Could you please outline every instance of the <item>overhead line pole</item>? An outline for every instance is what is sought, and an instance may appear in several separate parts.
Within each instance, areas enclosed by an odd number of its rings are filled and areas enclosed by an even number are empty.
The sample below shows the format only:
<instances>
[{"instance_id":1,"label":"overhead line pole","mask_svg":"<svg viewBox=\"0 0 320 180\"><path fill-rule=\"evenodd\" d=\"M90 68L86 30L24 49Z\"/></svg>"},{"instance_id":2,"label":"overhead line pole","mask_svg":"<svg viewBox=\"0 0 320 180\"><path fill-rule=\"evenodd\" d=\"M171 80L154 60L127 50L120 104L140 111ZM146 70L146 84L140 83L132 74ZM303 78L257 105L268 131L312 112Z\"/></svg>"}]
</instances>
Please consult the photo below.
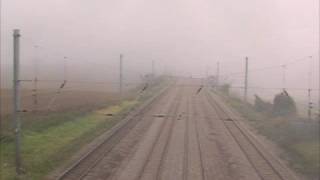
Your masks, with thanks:
<instances>
[{"instance_id":1,"label":"overhead line pole","mask_svg":"<svg viewBox=\"0 0 320 180\"><path fill-rule=\"evenodd\" d=\"M122 99L123 89L123 56L124 55L120 54L119 67L119 92L120 100Z\"/></svg>"},{"instance_id":2,"label":"overhead line pole","mask_svg":"<svg viewBox=\"0 0 320 180\"><path fill-rule=\"evenodd\" d=\"M13 103L14 101L13 108L13 119L14 123L15 143L15 160L16 172L18 176L22 173L21 166L21 151L20 147L21 141L21 131L20 110L20 82L19 78L20 72L20 66L19 68L20 62L20 30L16 29L15 28L13 35L13 52L14 50L13 59Z\"/></svg>"},{"instance_id":3,"label":"overhead line pole","mask_svg":"<svg viewBox=\"0 0 320 180\"><path fill-rule=\"evenodd\" d=\"M206 70L206 77L208 80L209 76L209 67L207 65Z\"/></svg>"},{"instance_id":4,"label":"overhead line pole","mask_svg":"<svg viewBox=\"0 0 320 180\"><path fill-rule=\"evenodd\" d=\"M318 55L319 60L318 65L319 66L318 69L318 87L319 85L318 90L318 116L319 126L318 124L319 128L319 138L320 136L320 41L318 46L319 50ZM319 18L320 16L320 10L319 12ZM320 29L320 24L319 26L319 31Z\"/></svg>"},{"instance_id":5,"label":"overhead line pole","mask_svg":"<svg viewBox=\"0 0 320 180\"><path fill-rule=\"evenodd\" d=\"M1 68L2 60L2 0L0 0L0 136L2 136L2 102L1 104L2 100L2 90L1 92L2 82L1 84L2 80L1 77L2 72ZM1 154L1 150L0 148L0 152Z\"/></svg>"},{"instance_id":6,"label":"overhead line pole","mask_svg":"<svg viewBox=\"0 0 320 180\"><path fill-rule=\"evenodd\" d=\"M247 102L248 90L248 57L246 57L245 62L245 75L244 90L244 101Z\"/></svg>"},{"instance_id":7,"label":"overhead line pole","mask_svg":"<svg viewBox=\"0 0 320 180\"><path fill-rule=\"evenodd\" d=\"M318 96L318 141L320 141L320 114L320 35L318 38L318 56L319 60L318 65L319 65L318 70L318 79L319 77L318 81L319 85L318 83L319 88L318 93L319 93ZM320 157L320 145L318 148L319 152L318 154L319 156L317 157ZM320 22L318 25L318 33L320 30ZM318 18L320 18L320 11L318 11ZM320 10L320 4L318 1L318 7ZM320 170L318 173L318 174L320 178Z\"/></svg>"},{"instance_id":8,"label":"overhead line pole","mask_svg":"<svg viewBox=\"0 0 320 180\"><path fill-rule=\"evenodd\" d=\"M33 95L33 99L34 111L37 111L38 109L38 61L37 57L35 57L34 62L34 80ZM37 51L38 46L36 46L38 45L34 46L35 50Z\"/></svg>"},{"instance_id":9,"label":"overhead line pole","mask_svg":"<svg viewBox=\"0 0 320 180\"><path fill-rule=\"evenodd\" d=\"M152 60L152 83L154 83L155 77L155 62L156 61Z\"/></svg>"},{"instance_id":10,"label":"overhead line pole","mask_svg":"<svg viewBox=\"0 0 320 180\"><path fill-rule=\"evenodd\" d=\"M151 62L151 74L148 80L148 82L149 80L151 84L153 84L155 79L155 62L153 59Z\"/></svg>"},{"instance_id":11,"label":"overhead line pole","mask_svg":"<svg viewBox=\"0 0 320 180\"><path fill-rule=\"evenodd\" d=\"M217 70L216 75L216 79L217 83L216 81L217 89L219 87L220 83L220 63L218 60L217 65Z\"/></svg>"},{"instance_id":12,"label":"overhead line pole","mask_svg":"<svg viewBox=\"0 0 320 180\"><path fill-rule=\"evenodd\" d=\"M308 77L308 119L311 120L312 118L312 111L313 105L311 97L312 89L312 56L310 56L309 66Z\"/></svg>"},{"instance_id":13,"label":"overhead line pole","mask_svg":"<svg viewBox=\"0 0 320 180\"><path fill-rule=\"evenodd\" d=\"M282 78L283 90L285 91L287 89L286 86L286 70L287 66L285 65L280 66L282 67Z\"/></svg>"},{"instance_id":14,"label":"overhead line pole","mask_svg":"<svg viewBox=\"0 0 320 180\"><path fill-rule=\"evenodd\" d=\"M313 107L311 100L311 91L312 91L310 87L308 90L308 119L311 120L312 118L312 105Z\"/></svg>"},{"instance_id":15,"label":"overhead line pole","mask_svg":"<svg viewBox=\"0 0 320 180\"><path fill-rule=\"evenodd\" d=\"M209 70L208 64L206 67L205 78L205 86L208 86Z\"/></svg>"},{"instance_id":16,"label":"overhead line pole","mask_svg":"<svg viewBox=\"0 0 320 180\"><path fill-rule=\"evenodd\" d=\"M64 82L66 82L68 78L68 64L67 63L68 57L65 56L63 57L64 61Z\"/></svg>"},{"instance_id":17,"label":"overhead line pole","mask_svg":"<svg viewBox=\"0 0 320 180\"><path fill-rule=\"evenodd\" d=\"M152 75L155 76L155 63L153 59L152 62Z\"/></svg>"},{"instance_id":18,"label":"overhead line pole","mask_svg":"<svg viewBox=\"0 0 320 180\"><path fill-rule=\"evenodd\" d=\"M320 140L320 35L318 38L318 59L319 57L318 66L318 84L319 88L318 93L318 143ZM318 157L320 157L320 145L318 148ZM320 30L320 22L318 25L318 33ZM318 18L320 18L320 11L318 11ZM318 7L320 10L320 4L318 1L319 5L318 3ZM318 171L318 174L320 178L320 171Z\"/></svg>"}]
</instances>

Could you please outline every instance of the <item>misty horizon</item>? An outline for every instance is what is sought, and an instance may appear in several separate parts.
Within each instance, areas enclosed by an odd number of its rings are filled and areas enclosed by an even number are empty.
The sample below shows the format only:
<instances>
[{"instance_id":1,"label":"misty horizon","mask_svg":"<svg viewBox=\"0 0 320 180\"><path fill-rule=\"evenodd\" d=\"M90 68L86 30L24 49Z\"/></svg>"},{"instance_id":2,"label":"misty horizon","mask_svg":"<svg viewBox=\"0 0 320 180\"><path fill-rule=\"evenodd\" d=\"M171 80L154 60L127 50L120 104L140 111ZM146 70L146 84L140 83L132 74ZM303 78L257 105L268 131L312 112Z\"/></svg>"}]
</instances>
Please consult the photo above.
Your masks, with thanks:
<instances>
[{"instance_id":1,"label":"misty horizon","mask_svg":"<svg viewBox=\"0 0 320 180\"><path fill-rule=\"evenodd\" d=\"M12 66L12 30L17 28L21 30L21 74L26 79L34 79L34 65L37 61L39 79L46 79L63 80L64 66L65 57L67 57L68 77L70 81L83 80L97 82L117 82L119 70L119 55L124 54L124 70L127 83L139 81L141 76L150 73L152 60L156 62L156 73L161 74L168 74L180 76L203 78L207 75L216 75L217 62L220 62L220 70L221 82L230 83L235 87L243 86L244 76L244 64L245 56L249 58L249 86L267 88L311 88L317 91L318 87L319 31L318 2L310 0L306 1L291 1L287 0L262 2L236 2L226 1L222 3L213 1L163 1L159 2L138 0L134 1L119 1L115 2L103 1L86 2L82 1L37 1L19 2L15 0L8 1L4 0L2 6L2 29L1 78L3 87L11 88ZM297 61L286 68L286 85L283 84L283 69L281 65ZM254 70L274 66L279 67L258 71ZM310 79L310 70L312 74Z\"/></svg>"}]
</instances>

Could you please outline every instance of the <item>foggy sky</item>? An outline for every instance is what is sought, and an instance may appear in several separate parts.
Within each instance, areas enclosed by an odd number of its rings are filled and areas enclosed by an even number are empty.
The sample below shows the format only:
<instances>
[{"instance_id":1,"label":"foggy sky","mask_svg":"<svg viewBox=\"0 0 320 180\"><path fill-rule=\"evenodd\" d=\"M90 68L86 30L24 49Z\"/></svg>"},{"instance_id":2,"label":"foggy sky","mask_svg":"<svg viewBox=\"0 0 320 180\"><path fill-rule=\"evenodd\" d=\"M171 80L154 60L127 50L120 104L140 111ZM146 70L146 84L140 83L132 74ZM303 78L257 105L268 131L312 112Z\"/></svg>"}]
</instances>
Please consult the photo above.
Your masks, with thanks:
<instances>
[{"instance_id":1,"label":"foggy sky","mask_svg":"<svg viewBox=\"0 0 320 180\"><path fill-rule=\"evenodd\" d=\"M68 57L68 64L69 78L95 80L116 79L118 70L118 57L120 53L124 53L127 78L151 72L151 60L156 60L156 68L158 73L169 72L173 74L200 77L204 77L207 67L210 74L216 74L216 62L221 61L221 74L227 74L235 72L242 72L244 67L244 57L248 55L251 69L277 65L312 56L312 87L316 89L318 80L319 20L319 2L315 0L250 0L236 1L226 0L222 1L208 0L119 0L113 1L107 0L30 0L26 1L12 0L3 0L2 11L2 76L9 83L11 73L12 49L12 29L17 28L21 29L22 35L22 53L21 58L24 76L32 78L34 59L38 59L40 68L39 73L41 77L57 79L62 78L63 60L64 55ZM250 86L277 87L282 87L282 68L267 71L250 73ZM308 87L308 75L309 61L302 61L287 68L287 87ZM243 77L227 77L228 81L232 82L235 86L243 84Z\"/></svg>"}]
</instances>

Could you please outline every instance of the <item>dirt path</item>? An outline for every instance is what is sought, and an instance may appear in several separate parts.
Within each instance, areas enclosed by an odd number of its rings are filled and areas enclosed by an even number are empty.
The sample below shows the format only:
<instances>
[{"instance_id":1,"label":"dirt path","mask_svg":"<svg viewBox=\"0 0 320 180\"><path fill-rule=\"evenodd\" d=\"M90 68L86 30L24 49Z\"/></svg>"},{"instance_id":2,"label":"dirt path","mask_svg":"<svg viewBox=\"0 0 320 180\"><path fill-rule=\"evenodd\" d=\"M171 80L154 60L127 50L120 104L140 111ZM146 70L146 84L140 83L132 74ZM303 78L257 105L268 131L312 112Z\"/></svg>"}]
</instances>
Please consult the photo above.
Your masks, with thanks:
<instances>
[{"instance_id":1,"label":"dirt path","mask_svg":"<svg viewBox=\"0 0 320 180\"><path fill-rule=\"evenodd\" d=\"M272 155L244 128L233 118L221 103L219 99L209 95L205 90L197 94L197 86L193 86L196 82L192 82L192 86L187 86L184 84L190 84L190 80L185 80L177 83L167 94L163 96L146 111L141 116L139 120L112 148L100 158L100 160L85 173L81 177L65 178L63 179L75 179L98 180L102 179L123 180L242 180L295 180L293 173L280 163L277 158Z\"/></svg>"}]
</instances>

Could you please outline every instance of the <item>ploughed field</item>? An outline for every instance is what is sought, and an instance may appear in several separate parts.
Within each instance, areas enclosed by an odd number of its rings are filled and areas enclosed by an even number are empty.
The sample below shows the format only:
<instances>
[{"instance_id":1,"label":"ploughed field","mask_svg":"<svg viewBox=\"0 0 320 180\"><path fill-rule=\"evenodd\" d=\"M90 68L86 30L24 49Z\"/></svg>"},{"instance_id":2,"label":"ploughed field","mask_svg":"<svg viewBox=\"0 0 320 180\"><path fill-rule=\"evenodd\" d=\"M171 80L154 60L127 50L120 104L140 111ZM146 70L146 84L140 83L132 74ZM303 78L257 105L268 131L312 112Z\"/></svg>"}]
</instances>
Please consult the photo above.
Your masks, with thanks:
<instances>
[{"instance_id":1,"label":"ploughed field","mask_svg":"<svg viewBox=\"0 0 320 180\"><path fill-rule=\"evenodd\" d=\"M34 102L34 98L32 90L21 90L21 109L30 112L35 110L40 112L61 111L75 110L83 108L86 109L91 108L95 108L98 106L104 105L107 103L113 103L118 100L118 94L110 92L92 91L70 90L64 90L59 93L54 89L44 89L38 90L37 95L37 103ZM1 104L2 108L1 111L2 115L7 115L12 113L12 102L13 104L12 95L12 91L4 88L1 92Z\"/></svg>"}]
</instances>

